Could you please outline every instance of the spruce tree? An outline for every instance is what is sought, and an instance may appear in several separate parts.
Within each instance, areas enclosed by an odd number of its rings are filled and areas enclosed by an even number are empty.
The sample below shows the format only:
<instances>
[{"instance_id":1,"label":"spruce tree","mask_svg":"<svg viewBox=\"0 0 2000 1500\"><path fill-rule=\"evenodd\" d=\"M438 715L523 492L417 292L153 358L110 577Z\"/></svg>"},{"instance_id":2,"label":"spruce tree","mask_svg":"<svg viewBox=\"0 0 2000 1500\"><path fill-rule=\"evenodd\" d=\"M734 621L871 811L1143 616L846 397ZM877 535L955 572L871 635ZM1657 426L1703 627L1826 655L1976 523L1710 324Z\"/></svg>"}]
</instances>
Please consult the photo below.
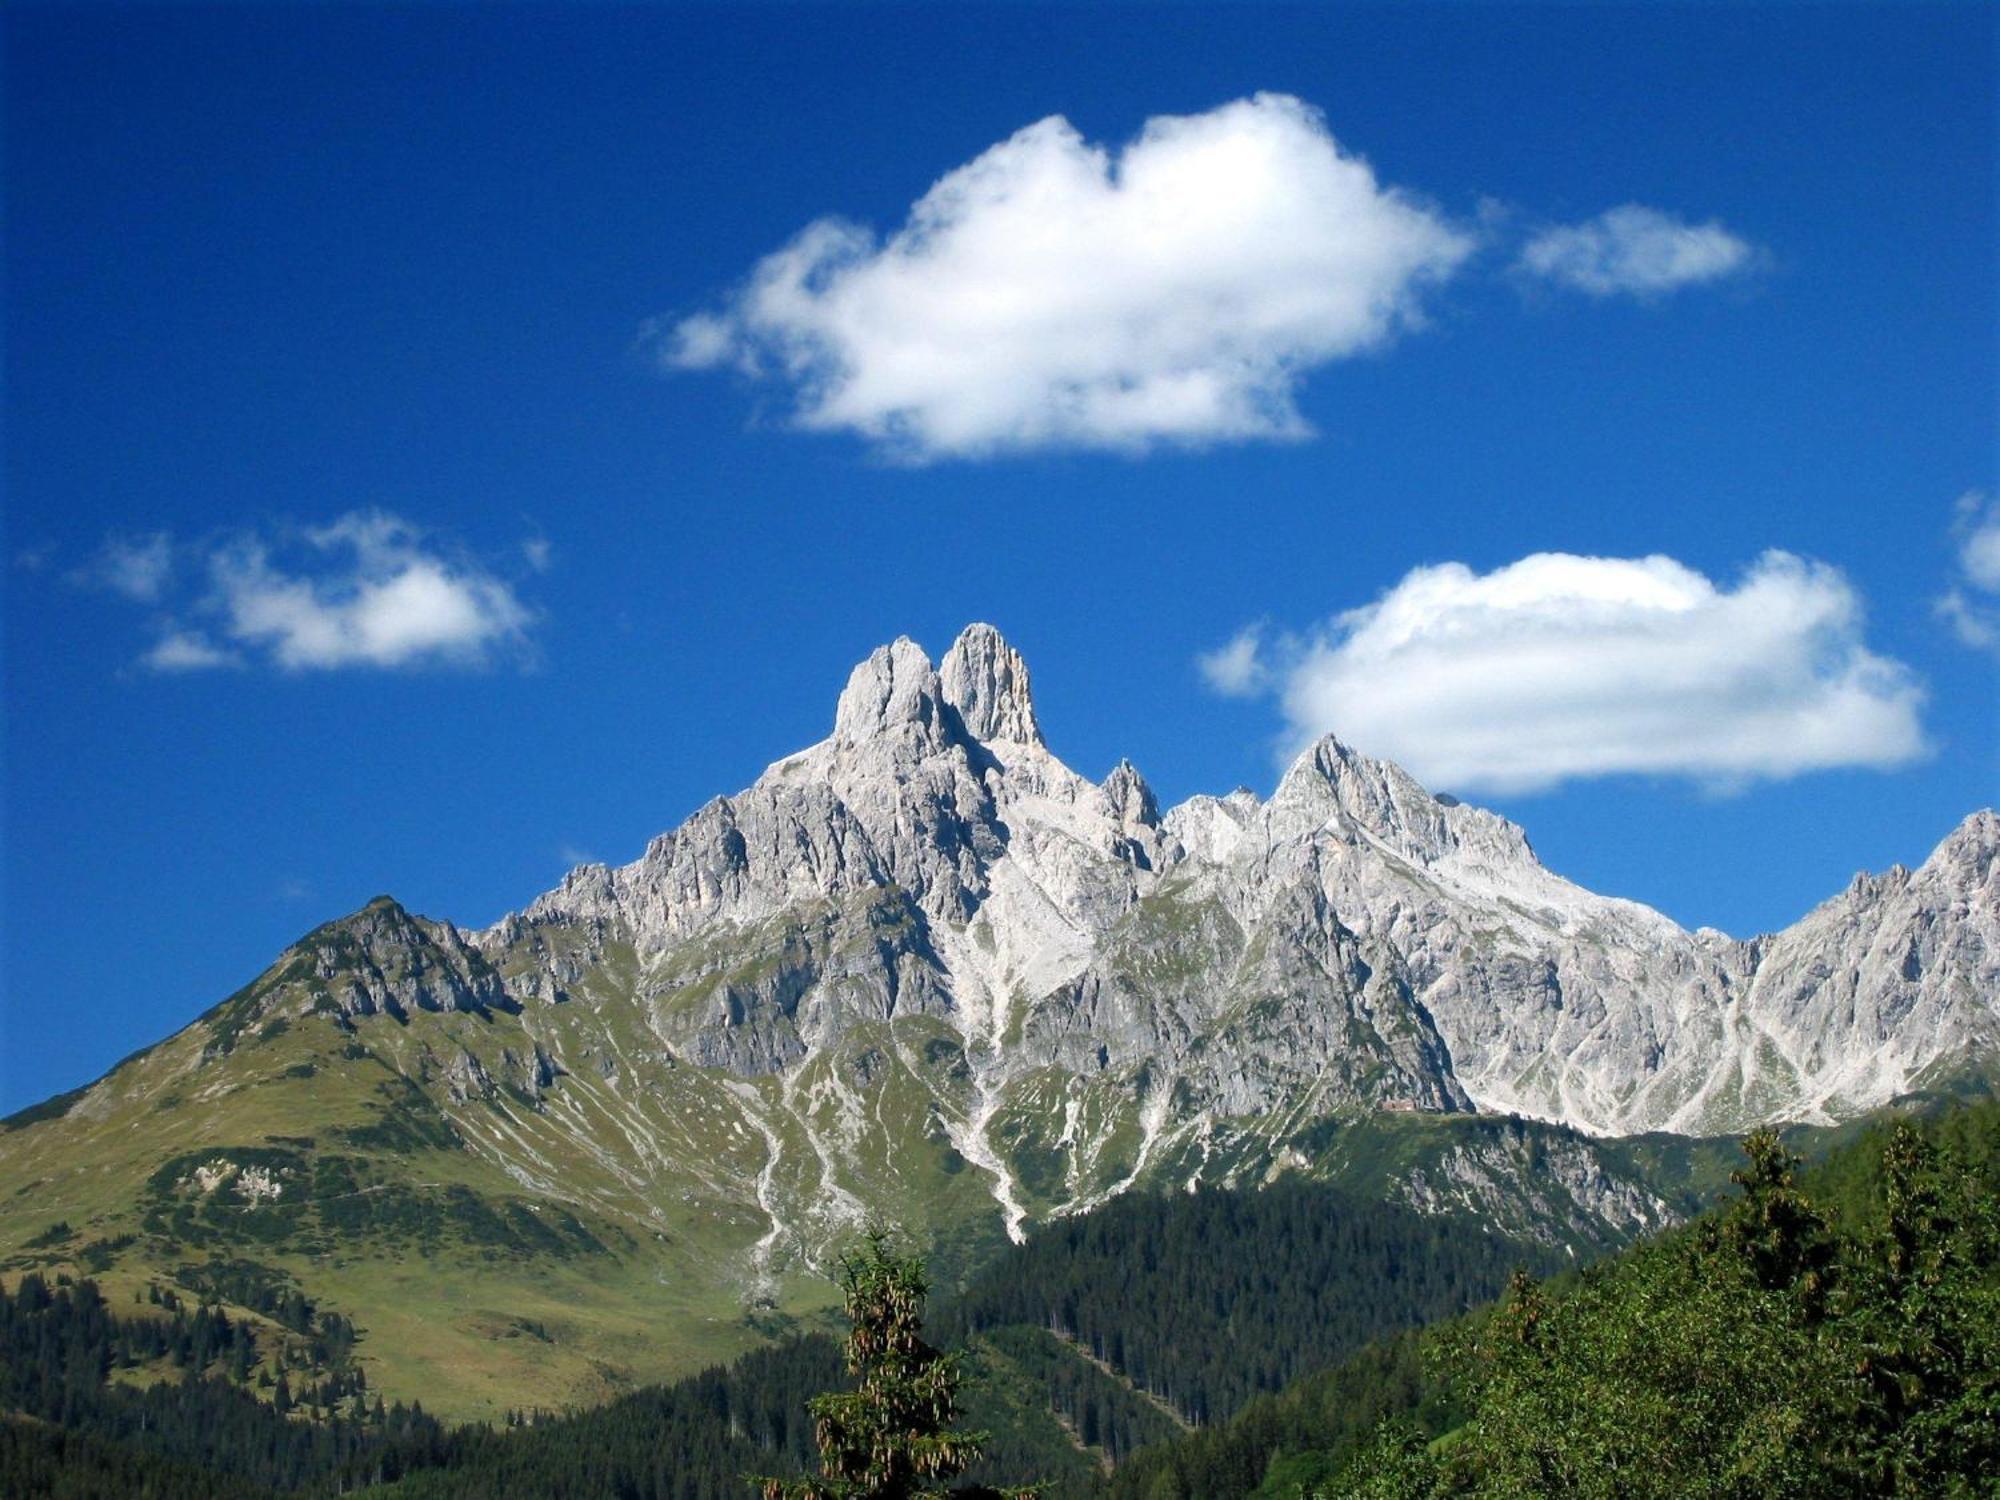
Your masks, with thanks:
<instances>
[{"instance_id":1,"label":"spruce tree","mask_svg":"<svg viewBox=\"0 0 2000 1500\"><path fill-rule=\"evenodd\" d=\"M955 1431L961 1375L957 1355L943 1353L922 1339L922 1319L928 1287L922 1259L893 1254L885 1228L868 1230L863 1250L843 1258L841 1283L851 1330L845 1342L846 1363L858 1389L816 1396L808 1404L821 1457L821 1475L801 1480L757 1479L764 1500L902 1500L950 1494L965 1497L1004 1495L1033 1500L1034 1490L945 1489L978 1458L986 1434Z\"/></svg>"},{"instance_id":2,"label":"spruce tree","mask_svg":"<svg viewBox=\"0 0 2000 1500\"><path fill-rule=\"evenodd\" d=\"M1827 1218L1797 1187L1794 1175L1801 1160L1787 1149L1776 1132L1767 1128L1751 1132L1742 1143L1747 1165L1731 1174L1731 1181L1743 1190L1721 1219L1721 1242L1735 1253L1757 1284L1767 1291L1792 1293L1810 1320L1816 1321L1824 1312L1837 1249Z\"/></svg>"}]
</instances>

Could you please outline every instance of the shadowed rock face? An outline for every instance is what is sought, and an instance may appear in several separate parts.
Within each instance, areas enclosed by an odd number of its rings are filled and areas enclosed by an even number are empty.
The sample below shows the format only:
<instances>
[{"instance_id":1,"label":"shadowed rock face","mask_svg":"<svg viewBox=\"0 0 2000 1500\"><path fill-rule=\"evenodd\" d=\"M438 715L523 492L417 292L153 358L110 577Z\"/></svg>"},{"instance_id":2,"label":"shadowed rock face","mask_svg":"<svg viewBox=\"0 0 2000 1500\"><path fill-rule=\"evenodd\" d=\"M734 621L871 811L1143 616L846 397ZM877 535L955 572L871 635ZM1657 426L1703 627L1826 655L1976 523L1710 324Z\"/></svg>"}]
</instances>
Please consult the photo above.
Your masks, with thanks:
<instances>
[{"instance_id":1,"label":"shadowed rock face","mask_svg":"<svg viewBox=\"0 0 2000 1500\"><path fill-rule=\"evenodd\" d=\"M1684 930L1650 908L1586 892L1545 869L1516 824L1428 792L1401 770L1327 737L1299 756L1268 801L1242 790L1166 810L1129 762L1093 783L1066 767L1044 744L1023 659L993 629L972 625L937 664L901 639L855 667L829 734L659 837L629 866L584 866L520 913L473 934L379 903L306 939L232 1007L231 1036L281 1017L512 1013L436 1052L442 1106L471 1148L537 1191L577 1191L543 1162L588 1158L607 1210L657 1216L694 1195L768 1222L751 1262L762 1277L794 1250L815 1254L872 1211L914 1217L996 1210L1010 1231L1141 1184L1247 1183L1315 1160L1339 1122L1396 1114L1518 1113L1593 1133L1728 1133L1768 1120L1835 1121L2000 1057L2000 819L1972 816L1919 869L1863 878L1788 930L1747 942ZM1470 1140L1401 1179L1410 1201L1485 1211L1535 1170L1542 1225L1658 1223L1666 1209L1570 1138L1558 1154Z\"/></svg>"}]
</instances>

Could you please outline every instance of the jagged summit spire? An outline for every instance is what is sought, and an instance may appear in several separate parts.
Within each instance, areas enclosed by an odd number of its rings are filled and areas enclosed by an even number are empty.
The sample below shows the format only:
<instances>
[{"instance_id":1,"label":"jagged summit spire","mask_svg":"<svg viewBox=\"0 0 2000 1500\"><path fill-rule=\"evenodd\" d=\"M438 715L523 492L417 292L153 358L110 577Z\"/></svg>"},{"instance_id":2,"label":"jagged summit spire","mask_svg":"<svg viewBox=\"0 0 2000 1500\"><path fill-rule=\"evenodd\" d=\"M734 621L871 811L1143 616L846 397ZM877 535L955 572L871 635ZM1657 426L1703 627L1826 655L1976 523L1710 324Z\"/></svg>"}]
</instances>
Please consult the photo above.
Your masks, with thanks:
<instances>
[{"instance_id":1,"label":"jagged summit spire","mask_svg":"<svg viewBox=\"0 0 2000 1500\"><path fill-rule=\"evenodd\" d=\"M976 623L967 626L946 654L938 669L944 700L957 711L967 732L978 741L1008 741L1033 746L1044 746L1032 701L1029 672L1023 659L990 624Z\"/></svg>"},{"instance_id":2,"label":"jagged summit spire","mask_svg":"<svg viewBox=\"0 0 2000 1500\"><path fill-rule=\"evenodd\" d=\"M855 667L840 698L836 716L835 739L851 743L906 727L933 733L944 730L953 714L967 737L979 742L1002 742L1046 748L1035 715L1027 666L1018 652L990 624L968 624L937 666L907 635L877 649Z\"/></svg>"},{"instance_id":3,"label":"jagged summit spire","mask_svg":"<svg viewBox=\"0 0 2000 1500\"><path fill-rule=\"evenodd\" d=\"M836 713L835 739L853 743L907 725L923 730L935 730L941 720L939 676L924 651L906 636L877 649L855 667L840 697Z\"/></svg>"},{"instance_id":4,"label":"jagged summit spire","mask_svg":"<svg viewBox=\"0 0 2000 1500\"><path fill-rule=\"evenodd\" d=\"M1144 777L1129 759L1121 758L1102 785L1114 814L1125 824L1137 823L1146 826L1157 826L1160 814L1154 792Z\"/></svg>"}]
</instances>

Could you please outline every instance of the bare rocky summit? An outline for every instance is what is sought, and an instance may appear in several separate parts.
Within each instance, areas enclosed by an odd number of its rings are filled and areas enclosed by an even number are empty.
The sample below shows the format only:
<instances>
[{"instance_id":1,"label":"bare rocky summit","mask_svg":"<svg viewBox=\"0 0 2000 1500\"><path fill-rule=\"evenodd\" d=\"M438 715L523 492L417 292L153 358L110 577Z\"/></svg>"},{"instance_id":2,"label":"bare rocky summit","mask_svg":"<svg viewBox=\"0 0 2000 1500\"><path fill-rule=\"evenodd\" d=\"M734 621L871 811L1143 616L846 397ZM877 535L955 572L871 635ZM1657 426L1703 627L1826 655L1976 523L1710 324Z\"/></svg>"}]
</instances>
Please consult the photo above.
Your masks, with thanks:
<instances>
[{"instance_id":1,"label":"bare rocky summit","mask_svg":"<svg viewBox=\"0 0 2000 1500\"><path fill-rule=\"evenodd\" d=\"M1326 738L1299 756L1272 796L1197 797L1162 814L1140 772L1123 762L1098 784L1067 768L1043 742L1024 661L990 626L972 625L936 665L907 638L877 650L851 674L829 738L774 765L744 792L711 803L627 867L582 869L523 912L469 938L526 1008L558 1003L606 952L629 949L638 967L631 995L667 1055L744 1080L798 1075L861 1029L913 1022L954 1064L926 1085L932 1125L988 1176L1012 1228L1160 1174L1186 1185L1266 1170L1282 1153L1243 1151L1319 1118L1379 1109L1515 1113L1599 1134L1735 1132L1764 1121L1828 1122L1850 1117L2000 1052L2000 824L1989 811L1968 819L1921 869L1865 878L1785 932L1744 942L1684 929L1648 907L1587 892L1543 867L1520 827L1490 812L1432 795L1399 769ZM869 1127L867 1091L851 1091L814 1147L836 1177L843 1143Z\"/></svg>"},{"instance_id":2,"label":"bare rocky summit","mask_svg":"<svg viewBox=\"0 0 2000 1500\"><path fill-rule=\"evenodd\" d=\"M1575 886L1543 866L1518 825L1430 792L1398 768L1327 737L1300 754L1267 801L1243 790L1162 810L1139 770L1123 761L1098 783L1068 768L1045 743L1025 662L994 629L971 625L937 664L907 638L876 650L851 673L827 738L772 765L745 790L710 802L624 867L581 866L545 896L482 932L414 917L386 899L311 934L240 995L67 1106L73 1131L184 1098L217 1102L157 1115L163 1155L181 1118L195 1141L228 1141L231 1096L339 1102L331 1078L364 1066L386 1070L397 1109L438 1112L423 1141L446 1141L522 1192L671 1243L693 1224L729 1251L703 1274L773 1289L875 1213L934 1231L981 1222L1012 1234L1138 1186L1255 1185L1283 1172L1354 1173L1425 1209L1472 1212L1526 1234L1620 1238L1671 1216L1669 1205L1598 1142L1648 1132L1716 1136L1766 1122L1836 1123L1909 1093L1991 1073L2000 1054L2000 818L1975 813L1920 868L1864 877L1786 931L1741 942ZM290 1027L307 1060L257 1047Z\"/></svg>"}]
</instances>

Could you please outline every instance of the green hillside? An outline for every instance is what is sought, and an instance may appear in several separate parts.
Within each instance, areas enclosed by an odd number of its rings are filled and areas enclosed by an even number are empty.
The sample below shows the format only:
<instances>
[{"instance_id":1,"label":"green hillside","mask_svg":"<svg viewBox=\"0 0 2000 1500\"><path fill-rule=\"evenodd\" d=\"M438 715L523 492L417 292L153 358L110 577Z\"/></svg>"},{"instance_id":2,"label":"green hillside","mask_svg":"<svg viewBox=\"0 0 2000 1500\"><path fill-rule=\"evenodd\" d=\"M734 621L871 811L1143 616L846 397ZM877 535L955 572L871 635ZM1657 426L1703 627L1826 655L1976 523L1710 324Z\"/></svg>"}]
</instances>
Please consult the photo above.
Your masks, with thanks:
<instances>
[{"instance_id":1,"label":"green hillside","mask_svg":"<svg viewBox=\"0 0 2000 1500\"><path fill-rule=\"evenodd\" d=\"M1877 1123L1794 1182L1780 1151L1767 1146L1729 1203L1692 1224L1582 1271L1539 1284L1522 1277L1500 1302L1469 1317L1388 1341L1247 1406L1226 1424L1135 1455L1111 1480L1113 1496L1637 1496L1988 1495L2000 1470L2000 1102L1955 1107L1923 1125Z\"/></svg>"},{"instance_id":2,"label":"green hillside","mask_svg":"<svg viewBox=\"0 0 2000 1500\"><path fill-rule=\"evenodd\" d=\"M491 958L385 898L307 935L253 984L96 1083L0 1121L0 1287L31 1273L93 1277L116 1305L159 1289L190 1300L216 1296L246 1318L264 1312L214 1287L224 1267L346 1320L370 1387L455 1420L497 1421L508 1409L584 1407L724 1361L792 1331L823 1327L833 1293L826 1258L872 1214L904 1228L946 1291L962 1287L1008 1243L992 1174L953 1148L971 1102L960 1043L936 1015L856 1022L790 1073L748 1076L678 1058L656 1029L720 994L784 981L801 948L910 941L894 901L736 932L727 948L675 950L670 974L611 944L578 967L560 1001L523 1011L501 983L508 965L562 965L541 928ZM1031 1229L1127 1191L1300 1181L1400 1204L1566 1254L1596 1256L1693 1203L1690 1185L1714 1174L1715 1149L1669 1137L1605 1143L1556 1126L1493 1117L1365 1110L1231 1122L1161 1145L1142 1175L1102 1154L1130 1126L1145 1080L1093 1081L1091 1099L1126 1112L1094 1125L1088 1098L1076 1112L1088 1151L1055 1139L1066 1103L1029 1072L995 1124L1012 1179L1032 1198ZM1068 1209L1034 1184L1083 1195Z\"/></svg>"},{"instance_id":3,"label":"green hillside","mask_svg":"<svg viewBox=\"0 0 2000 1500\"><path fill-rule=\"evenodd\" d=\"M1766 1138L1721 1207L1593 1266L1515 1282L1498 1302L1461 1312L1477 1284L1499 1285L1523 1247L1439 1220L1385 1213L1304 1182L1253 1195L1136 1196L994 1258L938 1310L933 1327L966 1355L968 1423L991 1433L980 1482L1041 1481L1048 1496L1849 1495L1979 1494L2000 1453L2000 1102L1953 1107L1918 1127L1878 1122L1794 1181L1783 1148ZM570 1415L509 1411L505 1423L455 1428L374 1388L345 1319L238 1261L199 1268L207 1296L107 1298L94 1283L30 1273L0 1304L0 1490L55 1494L54 1483L120 1485L158 1495L326 1494L367 1483L412 1496L736 1496L742 1473L796 1471L811 1455L803 1401L842 1382L834 1343L809 1336ZM1232 1414L1197 1428L1166 1389ZM1270 1393L1278 1378L1323 1359L1327 1366Z\"/></svg>"},{"instance_id":4,"label":"green hillside","mask_svg":"<svg viewBox=\"0 0 2000 1500\"><path fill-rule=\"evenodd\" d=\"M659 1227L607 1202L592 1182L602 1165L538 1151L548 1173L575 1186L561 1195L528 1187L467 1140L466 1113L485 1113L493 1130L527 1133L537 1111L506 1093L445 1112L436 1058L466 1045L489 1045L508 1020L461 1013L365 1018L344 1028L326 1017L235 1030L227 1007L128 1063L67 1107L13 1119L0 1137L0 1283L32 1270L93 1275L115 1303L156 1284L196 1297L209 1264L245 1264L351 1319L360 1332L359 1356L379 1388L457 1417L495 1418L508 1406L593 1401L715 1361L765 1341L753 1315L823 1304L817 1287L784 1286L762 1310L725 1285L716 1269L744 1256L762 1228L727 1201L703 1201L690 1185L678 1214ZM727 1172L727 1142L714 1147Z\"/></svg>"},{"instance_id":5,"label":"green hillside","mask_svg":"<svg viewBox=\"0 0 2000 1500\"><path fill-rule=\"evenodd\" d=\"M367 1344L346 1321L250 1260L190 1263L181 1279L200 1283L200 1297L158 1286L125 1298L30 1271L0 1310L13 1382L0 1406L31 1423L64 1423L67 1442L127 1466L156 1461L173 1473L204 1464L231 1481L283 1490L402 1475L409 1494L729 1494L744 1469L781 1470L806 1458L803 1398L839 1380L838 1360L824 1336L788 1340L664 1387L650 1387L567 1416L515 1410L493 1427L450 1428L381 1388L358 1355ZM1396 1327L1448 1315L1498 1289L1517 1260L1558 1253L1505 1240L1467 1224L1374 1204L1301 1179L1253 1194L1133 1195L995 1256L933 1311L936 1336L965 1351L971 1424L993 1435L975 1477L995 1484L1035 1475L1056 1495L1093 1495L1116 1463L1189 1427L1191 1411L1220 1411ZM22 1427L22 1464L47 1447L52 1427ZM545 1347L551 1330L522 1318L513 1333L526 1348ZM1067 1307L1074 1339L1050 1331L1047 1310Z\"/></svg>"}]
</instances>

